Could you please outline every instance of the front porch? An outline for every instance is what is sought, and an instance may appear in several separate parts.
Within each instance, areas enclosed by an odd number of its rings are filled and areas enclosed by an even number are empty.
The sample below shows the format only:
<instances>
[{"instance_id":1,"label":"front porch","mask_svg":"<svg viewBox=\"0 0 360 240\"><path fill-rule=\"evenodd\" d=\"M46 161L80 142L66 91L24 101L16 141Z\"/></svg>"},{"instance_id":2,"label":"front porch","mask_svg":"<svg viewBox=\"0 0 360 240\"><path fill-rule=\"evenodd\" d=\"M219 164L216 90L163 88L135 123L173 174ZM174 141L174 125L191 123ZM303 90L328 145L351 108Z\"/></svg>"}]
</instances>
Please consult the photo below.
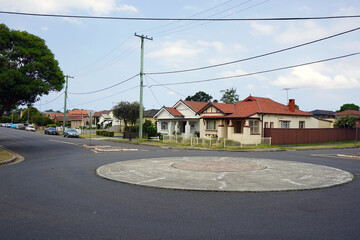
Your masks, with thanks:
<instances>
[{"instance_id":1,"label":"front porch","mask_svg":"<svg viewBox=\"0 0 360 240\"><path fill-rule=\"evenodd\" d=\"M177 135L185 138L196 137L197 133L200 131L199 120L175 120L171 119L173 120L158 120L157 125L158 131L160 134L172 136L173 135Z\"/></svg>"},{"instance_id":2,"label":"front porch","mask_svg":"<svg viewBox=\"0 0 360 240\"><path fill-rule=\"evenodd\" d=\"M239 142L243 144L261 144L261 132L262 132L260 119L253 118L249 119L220 119L222 118L214 119L215 118L210 119L204 118L204 128L201 132L200 136L207 139L211 138L226 139L233 141Z\"/></svg>"}]
</instances>

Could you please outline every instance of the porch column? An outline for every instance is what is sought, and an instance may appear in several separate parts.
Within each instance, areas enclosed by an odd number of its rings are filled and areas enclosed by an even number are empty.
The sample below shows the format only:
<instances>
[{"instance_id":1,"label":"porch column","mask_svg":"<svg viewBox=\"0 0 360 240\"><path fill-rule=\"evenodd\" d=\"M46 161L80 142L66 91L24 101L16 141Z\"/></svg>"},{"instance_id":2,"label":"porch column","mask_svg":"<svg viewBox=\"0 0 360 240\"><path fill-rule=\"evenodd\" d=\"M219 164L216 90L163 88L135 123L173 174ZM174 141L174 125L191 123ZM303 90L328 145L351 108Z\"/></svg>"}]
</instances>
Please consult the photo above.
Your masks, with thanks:
<instances>
[{"instance_id":1,"label":"porch column","mask_svg":"<svg viewBox=\"0 0 360 240\"><path fill-rule=\"evenodd\" d=\"M221 120L219 121L218 130L218 138L226 138L226 131L224 123L225 120Z\"/></svg>"},{"instance_id":2,"label":"porch column","mask_svg":"<svg viewBox=\"0 0 360 240\"><path fill-rule=\"evenodd\" d=\"M227 127L227 138L231 140L233 140L234 129L233 120L229 120L229 125Z\"/></svg>"},{"instance_id":3,"label":"porch column","mask_svg":"<svg viewBox=\"0 0 360 240\"><path fill-rule=\"evenodd\" d=\"M173 130L172 132L173 126L173 121L169 121L168 126L168 135L172 135L172 134Z\"/></svg>"},{"instance_id":4,"label":"porch column","mask_svg":"<svg viewBox=\"0 0 360 240\"><path fill-rule=\"evenodd\" d=\"M185 130L185 137L187 137L187 138L191 136L191 129L190 122L188 121L186 121Z\"/></svg>"},{"instance_id":5,"label":"porch column","mask_svg":"<svg viewBox=\"0 0 360 240\"><path fill-rule=\"evenodd\" d=\"M243 133L246 138L249 138L250 136L250 126L248 118L247 120L246 118L245 123L243 129Z\"/></svg>"},{"instance_id":6,"label":"porch column","mask_svg":"<svg viewBox=\"0 0 360 240\"><path fill-rule=\"evenodd\" d=\"M175 123L175 128L174 129L176 135L178 131L179 133L179 123L177 120Z\"/></svg>"}]
</instances>

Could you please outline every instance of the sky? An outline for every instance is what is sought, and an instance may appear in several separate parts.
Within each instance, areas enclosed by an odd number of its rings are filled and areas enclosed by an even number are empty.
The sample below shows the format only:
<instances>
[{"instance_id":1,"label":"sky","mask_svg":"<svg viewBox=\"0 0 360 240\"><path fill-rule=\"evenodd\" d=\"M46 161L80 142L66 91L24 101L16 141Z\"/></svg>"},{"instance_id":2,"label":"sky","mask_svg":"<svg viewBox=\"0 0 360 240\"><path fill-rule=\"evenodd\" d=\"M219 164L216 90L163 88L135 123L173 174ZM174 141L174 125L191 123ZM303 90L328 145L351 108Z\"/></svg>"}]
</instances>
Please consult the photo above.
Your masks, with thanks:
<instances>
[{"instance_id":1,"label":"sky","mask_svg":"<svg viewBox=\"0 0 360 240\"><path fill-rule=\"evenodd\" d=\"M140 69L141 39L133 34L148 36L151 40L144 39L144 78L143 101L145 109L159 109L163 106L174 106L178 101L201 91L208 93L215 99L220 100L223 94L221 90L235 88L240 100L250 96L267 97L286 105L289 97L304 111L321 110L338 110L345 102L360 105L360 55L254 75L200 82L196 81L260 72L322 60L360 52L360 30L283 52L223 66L179 73L163 74L150 74L203 67L247 58L291 47L360 27L360 18L315 20L267 21L153 21L118 20L42 17L4 14L0 12L0 22L15 30L26 31L42 38L53 53L64 75L70 76L69 80L67 109L85 109L97 111L112 109L119 101L140 101ZM30 13L143 18L265 18L295 17L299 18L327 16L352 15L360 15L360 0L294 0L290 1L278 0L177 0L173 1L157 0L148 1L140 0L0 0L0 11L26 12ZM43 96L33 106L42 111L50 109L64 111L64 90Z\"/></svg>"}]
</instances>

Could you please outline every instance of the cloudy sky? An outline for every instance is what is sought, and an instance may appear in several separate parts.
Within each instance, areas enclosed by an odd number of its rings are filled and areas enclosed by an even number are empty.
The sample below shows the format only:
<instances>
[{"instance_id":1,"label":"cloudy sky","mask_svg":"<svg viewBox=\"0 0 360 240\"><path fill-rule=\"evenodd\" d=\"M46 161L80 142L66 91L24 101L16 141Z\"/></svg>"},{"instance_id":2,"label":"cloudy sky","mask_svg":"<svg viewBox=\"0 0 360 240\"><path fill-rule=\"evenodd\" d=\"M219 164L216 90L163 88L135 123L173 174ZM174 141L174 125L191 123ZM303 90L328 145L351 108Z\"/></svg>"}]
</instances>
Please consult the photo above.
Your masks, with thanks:
<instances>
[{"instance_id":1,"label":"cloudy sky","mask_svg":"<svg viewBox=\"0 0 360 240\"><path fill-rule=\"evenodd\" d=\"M179 100L200 91L204 91L219 100L222 95L221 90L236 88L241 100L249 96L268 97L281 103L286 103L288 97L293 98L302 110L309 111L317 109L328 110L338 110L343 103L354 103L360 106L360 55L272 72L213 81L196 82L196 81L246 74L302 64L345 55L360 52L360 30L305 46L263 57L228 65L183 73L161 74L149 74L154 73L196 68L243 59L294 46L360 27L360 18L292 21L155 21L110 20L42 17L0 14L1 23L6 24L9 28L28 32L43 38L57 59L64 74L74 77L69 80L68 109L78 108L96 110L111 109L118 101L139 101L139 76L133 77L140 71L140 39L134 33L153 37L153 41L145 40L144 76L144 109L159 108L163 106L172 106ZM7 11L52 14L126 17L137 18L250 18L305 17L351 15L360 15L360 0L295 0L291 1L277 0L199 0L195 1L129 0L0 0L0 11ZM47 109L63 110L64 96L62 91L43 96L34 106L43 111Z\"/></svg>"}]
</instances>

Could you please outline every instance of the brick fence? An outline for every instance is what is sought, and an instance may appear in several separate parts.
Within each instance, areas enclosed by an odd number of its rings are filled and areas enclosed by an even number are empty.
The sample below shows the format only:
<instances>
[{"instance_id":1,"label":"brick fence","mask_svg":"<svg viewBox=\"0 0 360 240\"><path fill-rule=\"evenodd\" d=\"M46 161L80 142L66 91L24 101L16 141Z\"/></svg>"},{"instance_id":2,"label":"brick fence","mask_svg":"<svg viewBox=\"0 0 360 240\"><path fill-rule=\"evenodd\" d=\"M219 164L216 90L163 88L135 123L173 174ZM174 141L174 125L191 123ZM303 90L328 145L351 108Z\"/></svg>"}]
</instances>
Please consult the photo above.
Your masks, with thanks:
<instances>
[{"instance_id":1,"label":"brick fence","mask_svg":"<svg viewBox=\"0 0 360 240\"><path fill-rule=\"evenodd\" d=\"M274 145L304 144L332 142L341 141L355 141L356 129L344 129L332 128L310 129L293 129L271 128L264 128L264 137L271 137L271 144ZM357 140L360 140L360 129L357 136Z\"/></svg>"}]
</instances>

